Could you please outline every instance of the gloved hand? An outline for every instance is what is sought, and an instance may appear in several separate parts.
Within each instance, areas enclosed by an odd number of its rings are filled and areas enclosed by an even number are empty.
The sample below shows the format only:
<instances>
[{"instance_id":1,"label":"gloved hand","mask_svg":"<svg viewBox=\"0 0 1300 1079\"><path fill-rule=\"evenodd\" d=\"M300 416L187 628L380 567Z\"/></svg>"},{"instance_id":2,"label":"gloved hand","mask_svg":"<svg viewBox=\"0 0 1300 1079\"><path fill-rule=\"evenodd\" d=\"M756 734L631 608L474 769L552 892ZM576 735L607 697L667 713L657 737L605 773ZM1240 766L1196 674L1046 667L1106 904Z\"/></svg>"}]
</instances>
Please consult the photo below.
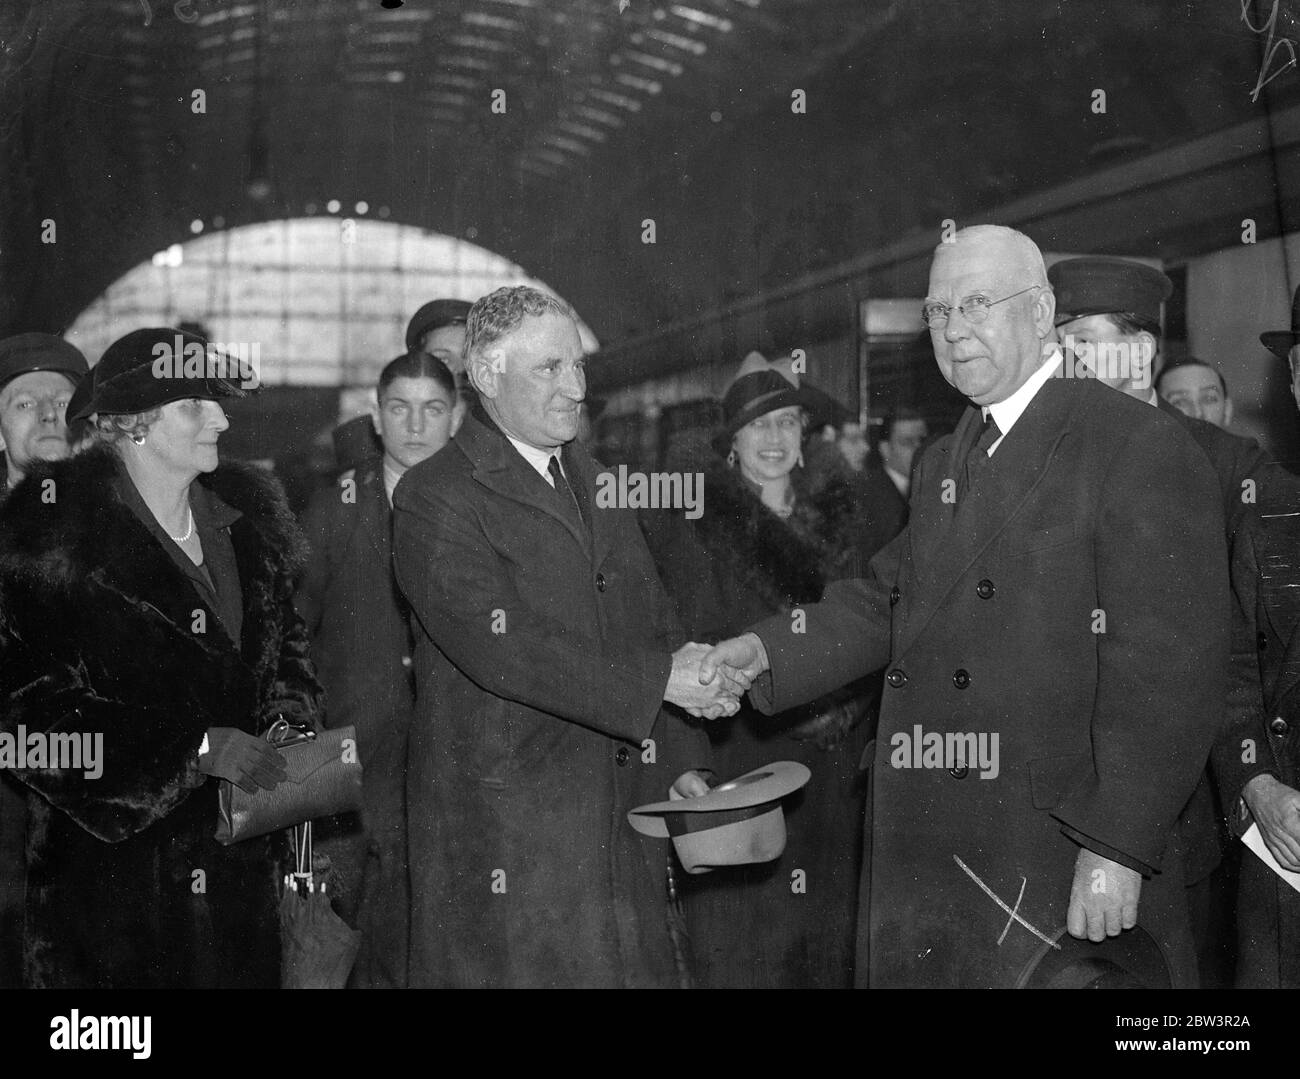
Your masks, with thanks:
<instances>
[{"instance_id":1,"label":"gloved hand","mask_svg":"<svg viewBox=\"0 0 1300 1079\"><path fill-rule=\"evenodd\" d=\"M214 727L207 730L209 751L198 758L199 772L229 780L250 795L261 789L271 790L288 776L284 759L277 749L264 740L232 727Z\"/></svg>"}]
</instances>

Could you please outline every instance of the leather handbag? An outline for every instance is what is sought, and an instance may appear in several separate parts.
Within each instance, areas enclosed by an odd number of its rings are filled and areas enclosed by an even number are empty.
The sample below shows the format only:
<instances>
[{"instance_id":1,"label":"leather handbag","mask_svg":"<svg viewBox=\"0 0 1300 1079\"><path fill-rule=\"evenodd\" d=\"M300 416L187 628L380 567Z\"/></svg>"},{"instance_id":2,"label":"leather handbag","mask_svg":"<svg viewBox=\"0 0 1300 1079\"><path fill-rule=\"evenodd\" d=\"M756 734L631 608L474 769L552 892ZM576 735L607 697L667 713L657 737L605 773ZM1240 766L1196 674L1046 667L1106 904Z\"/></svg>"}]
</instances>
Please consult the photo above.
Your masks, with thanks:
<instances>
[{"instance_id":1,"label":"leather handbag","mask_svg":"<svg viewBox=\"0 0 1300 1079\"><path fill-rule=\"evenodd\" d=\"M249 794L228 780L221 781L219 792L219 819L215 837L218 842L227 845L320 818L362 809L362 767L356 748L355 727L349 726L318 731L295 726L280 718L266 731L266 740L277 747L286 762L287 777L273 789Z\"/></svg>"}]
</instances>

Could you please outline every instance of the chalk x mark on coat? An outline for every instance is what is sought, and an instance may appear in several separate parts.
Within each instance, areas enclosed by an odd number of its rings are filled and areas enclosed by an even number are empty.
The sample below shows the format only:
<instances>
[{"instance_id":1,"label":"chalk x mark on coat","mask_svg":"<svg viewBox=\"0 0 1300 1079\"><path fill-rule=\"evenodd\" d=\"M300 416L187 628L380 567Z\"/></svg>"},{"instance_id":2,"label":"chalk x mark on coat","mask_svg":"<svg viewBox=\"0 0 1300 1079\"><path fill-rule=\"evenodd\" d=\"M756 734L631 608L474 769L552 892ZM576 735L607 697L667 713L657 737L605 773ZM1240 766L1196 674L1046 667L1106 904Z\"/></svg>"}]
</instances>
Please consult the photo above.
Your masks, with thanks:
<instances>
[{"instance_id":1,"label":"chalk x mark on coat","mask_svg":"<svg viewBox=\"0 0 1300 1079\"><path fill-rule=\"evenodd\" d=\"M1021 924L1038 938L1056 950L1060 950L1060 945L1053 941L1028 922L1017 913L1020 900L1018 897L1016 911L1009 907L964 863L960 857L954 853L953 857L958 866L1004 911L1010 916L1007 927L1014 921ZM998 942L1000 945L1006 933L1005 927L1003 933ZM1022 878L1021 897L1024 890L1024 878Z\"/></svg>"}]
</instances>

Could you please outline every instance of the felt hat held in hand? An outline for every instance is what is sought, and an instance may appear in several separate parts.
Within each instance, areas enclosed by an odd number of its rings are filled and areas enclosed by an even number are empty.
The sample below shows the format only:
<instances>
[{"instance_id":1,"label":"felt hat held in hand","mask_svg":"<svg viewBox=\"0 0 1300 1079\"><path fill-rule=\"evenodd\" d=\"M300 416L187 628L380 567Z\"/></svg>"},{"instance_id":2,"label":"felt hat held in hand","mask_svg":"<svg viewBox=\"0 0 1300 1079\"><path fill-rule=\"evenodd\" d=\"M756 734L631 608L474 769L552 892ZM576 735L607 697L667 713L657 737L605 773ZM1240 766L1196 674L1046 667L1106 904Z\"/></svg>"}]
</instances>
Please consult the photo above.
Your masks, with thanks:
<instances>
[{"instance_id":1,"label":"felt hat held in hand","mask_svg":"<svg viewBox=\"0 0 1300 1079\"><path fill-rule=\"evenodd\" d=\"M699 874L721 867L773 861L781 855L787 841L781 799L809 782L810 770L797 762L782 761L766 765L720 785L703 796L656 803L639 807L627 813L630 823L639 833L658 838L671 838L681 863L688 873Z\"/></svg>"}]
</instances>

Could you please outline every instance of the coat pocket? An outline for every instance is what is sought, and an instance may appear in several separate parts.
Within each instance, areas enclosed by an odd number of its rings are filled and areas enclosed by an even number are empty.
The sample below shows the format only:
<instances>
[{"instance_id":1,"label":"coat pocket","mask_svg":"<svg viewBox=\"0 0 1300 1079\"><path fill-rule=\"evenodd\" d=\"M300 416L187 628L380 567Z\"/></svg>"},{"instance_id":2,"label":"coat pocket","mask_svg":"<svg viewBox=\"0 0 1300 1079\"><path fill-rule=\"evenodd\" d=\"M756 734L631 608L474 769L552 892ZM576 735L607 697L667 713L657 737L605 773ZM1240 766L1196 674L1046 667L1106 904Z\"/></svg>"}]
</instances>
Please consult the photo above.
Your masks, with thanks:
<instances>
[{"instance_id":1,"label":"coat pocket","mask_svg":"<svg viewBox=\"0 0 1300 1079\"><path fill-rule=\"evenodd\" d=\"M1073 754L1030 760L1029 765L1032 805L1037 809L1051 809L1058 805L1071 790L1083 779L1090 769L1091 756L1086 753Z\"/></svg>"}]
</instances>

